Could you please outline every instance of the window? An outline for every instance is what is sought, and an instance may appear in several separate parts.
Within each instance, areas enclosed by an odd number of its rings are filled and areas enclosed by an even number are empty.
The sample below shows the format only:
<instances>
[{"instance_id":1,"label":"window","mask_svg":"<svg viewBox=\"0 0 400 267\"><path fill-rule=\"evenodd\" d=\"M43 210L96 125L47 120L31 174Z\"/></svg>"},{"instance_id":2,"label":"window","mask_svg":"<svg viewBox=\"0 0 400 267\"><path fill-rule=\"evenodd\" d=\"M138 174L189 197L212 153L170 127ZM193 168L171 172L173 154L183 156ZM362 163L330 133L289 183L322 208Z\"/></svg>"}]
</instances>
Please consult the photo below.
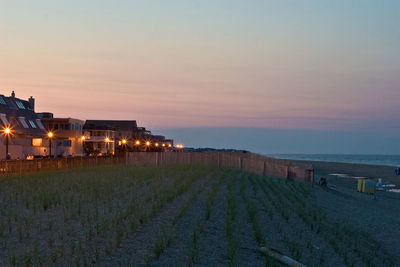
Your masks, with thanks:
<instances>
[{"instance_id":1,"label":"window","mask_svg":"<svg viewBox=\"0 0 400 267\"><path fill-rule=\"evenodd\" d=\"M25 107L21 101L16 101L16 103L18 107L18 108L23 109L25 109Z\"/></svg>"},{"instance_id":2,"label":"window","mask_svg":"<svg viewBox=\"0 0 400 267\"><path fill-rule=\"evenodd\" d=\"M42 138L33 138L32 141L32 146L33 146L37 147L42 145Z\"/></svg>"},{"instance_id":3,"label":"window","mask_svg":"<svg viewBox=\"0 0 400 267\"><path fill-rule=\"evenodd\" d=\"M0 104L6 105L6 103L3 97L1 95L0 97Z\"/></svg>"},{"instance_id":4,"label":"window","mask_svg":"<svg viewBox=\"0 0 400 267\"><path fill-rule=\"evenodd\" d=\"M20 121L24 128L29 128L28 123L27 125L26 121L24 117L19 117L19 121Z\"/></svg>"},{"instance_id":5,"label":"window","mask_svg":"<svg viewBox=\"0 0 400 267\"><path fill-rule=\"evenodd\" d=\"M29 120L29 122L32 128L37 128L37 127L33 121L31 120Z\"/></svg>"},{"instance_id":6,"label":"window","mask_svg":"<svg viewBox=\"0 0 400 267\"><path fill-rule=\"evenodd\" d=\"M9 124L9 122L5 114L1 113L0 114L0 118L4 125L4 126L8 126Z\"/></svg>"},{"instance_id":7,"label":"window","mask_svg":"<svg viewBox=\"0 0 400 267\"><path fill-rule=\"evenodd\" d=\"M36 119L36 123L40 129L45 130L45 128L40 119Z\"/></svg>"}]
</instances>

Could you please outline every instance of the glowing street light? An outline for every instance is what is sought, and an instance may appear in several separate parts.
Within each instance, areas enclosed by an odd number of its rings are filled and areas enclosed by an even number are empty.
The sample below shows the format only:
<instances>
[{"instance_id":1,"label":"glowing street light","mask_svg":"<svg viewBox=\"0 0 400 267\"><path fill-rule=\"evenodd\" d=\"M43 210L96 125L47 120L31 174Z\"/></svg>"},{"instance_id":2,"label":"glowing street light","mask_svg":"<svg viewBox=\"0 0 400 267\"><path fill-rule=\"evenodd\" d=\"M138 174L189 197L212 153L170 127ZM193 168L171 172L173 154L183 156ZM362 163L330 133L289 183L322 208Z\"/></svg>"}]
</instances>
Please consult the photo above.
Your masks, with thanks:
<instances>
[{"instance_id":1,"label":"glowing street light","mask_svg":"<svg viewBox=\"0 0 400 267\"><path fill-rule=\"evenodd\" d=\"M164 144L163 142L162 147L165 147L165 143Z\"/></svg>"},{"instance_id":2,"label":"glowing street light","mask_svg":"<svg viewBox=\"0 0 400 267\"><path fill-rule=\"evenodd\" d=\"M150 142L148 140L146 143L146 146L150 146Z\"/></svg>"},{"instance_id":3,"label":"glowing street light","mask_svg":"<svg viewBox=\"0 0 400 267\"><path fill-rule=\"evenodd\" d=\"M8 153L9 141L9 137L11 133L11 129L8 127L4 129L4 133L6 140L6 161L8 158Z\"/></svg>"},{"instance_id":4,"label":"glowing street light","mask_svg":"<svg viewBox=\"0 0 400 267\"><path fill-rule=\"evenodd\" d=\"M122 144L126 145L125 144L127 143L127 140L126 139L122 139Z\"/></svg>"},{"instance_id":5,"label":"glowing street light","mask_svg":"<svg viewBox=\"0 0 400 267\"><path fill-rule=\"evenodd\" d=\"M158 147L159 145L159 143L155 143L155 146Z\"/></svg>"},{"instance_id":6,"label":"glowing street light","mask_svg":"<svg viewBox=\"0 0 400 267\"><path fill-rule=\"evenodd\" d=\"M108 155L109 151L109 144L110 140L109 137L107 137L105 138L106 146L106 152Z\"/></svg>"},{"instance_id":7,"label":"glowing street light","mask_svg":"<svg viewBox=\"0 0 400 267\"><path fill-rule=\"evenodd\" d=\"M138 139L135 143L136 145L140 145L140 141Z\"/></svg>"},{"instance_id":8,"label":"glowing street light","mask_svg":"<svg viewBox=\"0 0 400 267\"><path fill-rule=\"evenodd\" d=\"M49 141L49 156L51 159L52 155L52 144L51 142L54 135L52 132L48 132L47 137L48 135Z\"/></svg>"},{"instance_id":9,"label":"glowing street light","mask_svg":"<svg viewBox=\"0 0 400 267\"><path fill-rule=\"evenodd\" d=\"M173 146L170 144L168 144L168 147L171 148Z\"/></svg>"},{"instance_id":10,"label":"glowing street light","mask_svg":"<svg viewBox=\"0 0 400 267\"><path fill-rule=\"evenodd\" d=\"M83 141L87 138L84 136L82 136L81 139Z\"/></svg>"}]
</instances>

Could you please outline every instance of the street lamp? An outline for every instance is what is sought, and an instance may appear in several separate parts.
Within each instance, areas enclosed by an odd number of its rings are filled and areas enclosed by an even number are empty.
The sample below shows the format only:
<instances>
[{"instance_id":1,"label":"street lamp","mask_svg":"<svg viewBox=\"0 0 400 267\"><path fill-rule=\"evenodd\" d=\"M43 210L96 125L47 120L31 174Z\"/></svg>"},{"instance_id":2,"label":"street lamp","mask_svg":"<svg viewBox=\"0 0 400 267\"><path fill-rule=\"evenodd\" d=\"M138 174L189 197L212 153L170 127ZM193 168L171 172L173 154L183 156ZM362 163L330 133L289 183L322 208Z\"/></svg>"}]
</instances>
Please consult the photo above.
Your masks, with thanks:
<instances>
[{"instance_id":1,"label":"street lamp","mask_svg":"<svg viewBox=\"0 0 400 267\"><path fill-rule=\"evenodd\" d=\"M108 145L110 141L111 140L107 137L105 138L106 146L106 151L108 155L109 151L109 147L108 146L110 145Z\"/></svg>"},{"instance_id":2,"label":"street lamp","mask_svg":"<svg viewBox=\"0 0 400 267\"><path fill-rule=\"evenodd\" d=\"M122 139L121 143L122 143L124 153L125 152L127 151L127 145L126 147L127 141L127 139Z\"/></svg>"},{"instance_id":3,"label":"street lamp","mask_svg":"<svg viewBox=\"0 0 400 267\"><path fill-rule=\"evenodd\" d=\"M138 145L140 145L140 141L138 139L135 144Z\"/></svg>"},{"instance_id":4,"label":"street lamp","mask_svg":"<svg viewBox=\"0 0 400 267\"><path fill-rule=\"evenodd\" d=\"M8 158L8 152L9 140L9 136L11 133L11 129L8 127L4 129L4 133L6 140L6 161Z\"/></svg>"},{"instance_id":5,"label":"street lamp","mask_svg":"<svg viewBox=\"0 0 400 267\"><path fill-rule=\"evenodd\" d=\"M48 135L47 133L49 140L49 156L51 159L52 155L52 146L51 142L53 137L53 133L52 132L48 132Z\"/></svg>"}]
</instances>

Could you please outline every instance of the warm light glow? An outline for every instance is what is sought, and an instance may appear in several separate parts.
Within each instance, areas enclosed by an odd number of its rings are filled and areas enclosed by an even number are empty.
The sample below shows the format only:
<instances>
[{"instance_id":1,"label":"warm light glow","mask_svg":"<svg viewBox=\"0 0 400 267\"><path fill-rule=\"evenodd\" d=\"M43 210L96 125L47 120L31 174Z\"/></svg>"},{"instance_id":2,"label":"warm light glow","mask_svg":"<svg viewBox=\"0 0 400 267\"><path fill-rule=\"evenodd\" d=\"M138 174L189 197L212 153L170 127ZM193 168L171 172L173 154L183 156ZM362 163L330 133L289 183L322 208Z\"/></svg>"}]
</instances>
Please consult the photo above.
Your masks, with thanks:
<instances>
[{"instance_id":1,"label":"warm light glow","mask_svg":"<svg viewBox=\"0 0 400 267\"><path fill-rule=\"evenodd\" d=\"M176 146L178 149L182 149L185 147L181 144L177 144Z\"/></svg>"},{"instance_id":2,"label":"warm light glow","mask_svg":"<svg viewBox=\"0 0 400 267\"><path fill-rule=\"evenodd\" d=\"M155 146L158 147L160 145L157 143L155 143Z\"/></svg>"},{"instance_id":3,"label":"warm light glow","mask_svg":"<svg viewBox=\"0 0 400 267\"><path fill-rule=\"evenodd\" d=\"M165 147L165 144L163 142L162 147Z\"/></svg>"},{"instance_id":4,"label":"warm light glow","mask_svg":"<svg viewBox=\"0 0 400 267\"><path fill-rule=\"evenodd\" d=\"M168 147L172 147L172 145L170 144L168 144Z\"/></svg>"},{"instance_id":5,"label":"warm light glow","mask_svg":"<svg viewBox=\"0 0 400 267\"><path fill-rule=\"evenodd\" d=\"M42 145L42 138L33 138L32 141L32 146L37 147L43 146Z\"/></svg>"},{"instance_id":6,"label":"warm light glow","mask_svg":"<svg viewBox=\"0 0 400 267\"><path fill-rule=\"evenodd\" d=\"M83 141L86 139L85 136L82 136L81 139Z\"/></svg>"},{"instance_id":7,"label":"warm light glow","mask_svg":"<svg viewBox=\"0 0 400 267\"><path fill-rule=\"evenodd\" d=\"M138 139L136 142L136 145L140 145L140 141Z\"/></svg>"},{"instance_id":8,"label":"warm light glow","mask_svg":"<svg viewBox=\"0 0 400 267\"><path fill-rule=\"evenodd\" d=\"M126 144L127 142L126 138L125 140L124 138L122 141L122 144Z\"/></svg>"},{"instance_id":9,"label":"warm light glow","mask_svg":"<svg viewBox=\"0 0 400 267\"><path fill-rule=\"evenodd\" d=\"M104 140L107 142L110 142L110 139L108 137Z\"/></svg>"},{"instance_id":10,"label":"warm light glow","mask_svg":"<svg viewBox=\"0 0 400 267\"><path fill-rule=\"evenodd\" d=\"M49 138L52 138L53 137L53 133L51 132L49 132L48 135Z\"/></svg>"},{"instance_id":11,"label":"warm light glow","mask_svg":"<svg viewBox=\"0 0 400 267\"><path fill-rule=\"evenodd\" d=\"M11 129L8 127L4 129L4 133L6 134L10 134L11 133Z\"/></svg>"},{"instance_id":12,"label":"warm light glow","mask_svg":"<svg viewBox=\"0 0 400 267\"><path fill-rule=\"evenodd\" d=\"M147 140L146 145L149 146L150 144L149 140L148 142Z\"/></svg>"}]
</instances>

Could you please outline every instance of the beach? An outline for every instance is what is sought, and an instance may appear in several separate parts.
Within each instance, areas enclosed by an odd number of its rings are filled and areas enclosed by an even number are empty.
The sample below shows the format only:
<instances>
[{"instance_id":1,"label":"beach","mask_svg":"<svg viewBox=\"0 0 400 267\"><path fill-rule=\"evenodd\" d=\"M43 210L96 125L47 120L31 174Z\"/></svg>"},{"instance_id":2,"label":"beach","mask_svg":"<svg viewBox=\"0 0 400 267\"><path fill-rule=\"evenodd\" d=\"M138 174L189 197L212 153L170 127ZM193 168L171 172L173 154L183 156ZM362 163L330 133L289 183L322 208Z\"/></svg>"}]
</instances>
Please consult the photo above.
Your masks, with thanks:
<instances>
[{"instance_id":1,"label":"beach","mask_svg":"<svg viewBox=\"0 0 400 267\"><path fill-rule=\"evenodd\" d=\"M400 176L395 176L395 171L396 167L390 166L372 165L362 164L342 163L332 162L310 161L306 161L294 160L294 162L310 164L314 167L314 173L315 179L319 179L321 177L328 178L326 179L334 181L337 176L331 174L346 174L350 178L362 177L374 179L382 178L386 181L390 182L399 186L400 184Z\"/></svg>"}]
</instances>

